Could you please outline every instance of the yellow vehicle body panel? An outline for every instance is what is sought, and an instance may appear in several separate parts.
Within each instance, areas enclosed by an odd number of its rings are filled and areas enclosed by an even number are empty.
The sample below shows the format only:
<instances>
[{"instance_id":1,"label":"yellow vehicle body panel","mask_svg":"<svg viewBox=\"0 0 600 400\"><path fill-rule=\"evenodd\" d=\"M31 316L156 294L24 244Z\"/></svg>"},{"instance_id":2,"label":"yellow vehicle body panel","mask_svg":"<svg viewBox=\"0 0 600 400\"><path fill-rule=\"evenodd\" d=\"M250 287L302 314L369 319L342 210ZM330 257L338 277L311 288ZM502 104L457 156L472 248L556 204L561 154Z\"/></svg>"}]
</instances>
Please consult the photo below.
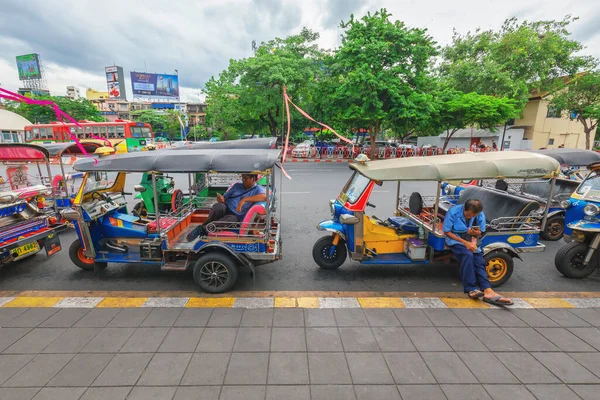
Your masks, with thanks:
<instances>
[{"instance_id":1,"label":"yellow vehicle body panel","mask_svg":"<svg viewBox=\"0 0 600 400\"><path fill-rule=\"evenodd\" d=\"M383 226L372 220L368 216L364 216L364 242L366 247L374 251L378 254L401 253L405 251L405 240L408 238L415 237L418 235L412 234L398 234L395 229L389 227Z\"/></svg>"}]
</instances>

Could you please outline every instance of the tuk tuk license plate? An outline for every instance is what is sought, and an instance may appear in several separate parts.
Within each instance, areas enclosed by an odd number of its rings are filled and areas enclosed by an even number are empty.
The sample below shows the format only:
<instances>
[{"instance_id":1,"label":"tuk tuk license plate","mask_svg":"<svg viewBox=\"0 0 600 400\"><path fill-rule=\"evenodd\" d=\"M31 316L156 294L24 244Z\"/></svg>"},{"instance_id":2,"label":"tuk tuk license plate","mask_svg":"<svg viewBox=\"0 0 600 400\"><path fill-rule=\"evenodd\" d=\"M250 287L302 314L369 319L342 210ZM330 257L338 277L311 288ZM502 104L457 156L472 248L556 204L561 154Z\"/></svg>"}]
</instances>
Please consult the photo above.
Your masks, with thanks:
<instances>
[{"instance_id":1,"label":"tuk tuk license plate","mask_svg":"<svg viewBox=\"0 0 600 400\"><path fill-rule=\"evenodd\" d=\"M15 258L19 258L28 254L37 252L40 250L37 242L32 242L16 248L11 252L18 254Z\"/></svg>"},{"instance_id":2,"label":"tuk tuk license plate","mask_svg":"<svg viewBox=\"0 0 600 400\"><path fill-rule=\"evenodd\" d=\"M47 256L51 256L60 251L61 250L61 246L60 241L58 234L53 233L44 239L43 238L44 249L45 247Z\"/></svg>"}]
</instances>

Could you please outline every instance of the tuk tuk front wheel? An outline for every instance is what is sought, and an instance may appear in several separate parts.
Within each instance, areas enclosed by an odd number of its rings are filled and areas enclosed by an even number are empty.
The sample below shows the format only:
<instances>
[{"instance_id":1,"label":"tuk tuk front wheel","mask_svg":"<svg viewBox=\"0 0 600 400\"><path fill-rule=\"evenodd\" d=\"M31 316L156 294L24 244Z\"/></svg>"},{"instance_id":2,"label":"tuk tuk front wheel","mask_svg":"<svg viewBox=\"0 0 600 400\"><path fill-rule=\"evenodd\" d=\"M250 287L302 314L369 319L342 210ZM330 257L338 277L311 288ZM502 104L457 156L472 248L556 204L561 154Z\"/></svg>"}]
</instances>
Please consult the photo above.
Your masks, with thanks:
<instances>
[{"instance_id":1,"label":"tuk tuk front wheel","mask_svg":"<svg viewBox=\"0 0 600 400\"><path fill-rule=\"evenodd\" d=\"M484 260L486 261L486 270L490 283L493 287L497 287L508 281L514 270L514 260L510 255L502 251L492 251L484 256Z\"/></svg>"},{"instance_id":2,"label":"tuk tuk front wheel","mask_svg":"<svg viewBox=\"0 0 600 400\"><path fill-rule=\"evenodd\" d=\"M569 278L580 279L587 277L598 267L598 256L595 254L586 266L583 262L589 248L588 244L577 242L570 242L561 247L556 254L555 259L555 265L558 271Z\"/></svg>"},{"instance_id":3,"label":"tuk tuk front wheel","mask_svg":"<svg viewBox=\"0 0 600 400\"><path fill-rule=\"evenodd\" d=\"M209 253L200 257L195 263L193 271L193 276L196 283L200 286L202 290L208 293L223 293L229 291L236 283L238 275L238 266L231 256L221 253Z\"/></svg>"},{"instance_id":4,"label":"tuk tuk front wheel","mask_svg":"<svg viewBox=\"0 0 600 400\"><path fill-rule=\"evenodd\" d=\"M92 271L96 268L98 269L102 269L106 267L108 263L102 262L95 262L92 258L88 258L84 253L80 241L77 239L70 245L69 250L69 256L72 262L78 267L84 270Z\"/></svg>"},{"instance_id":5,"label":"tuk tuk front wheel","mask_svg":"<svg viewBox=\"0 0 600 400\"><path fill-rule=\"evenodd\" d=\"M144 202L138 202L134 207L132 213L140 217L144 217L147 216L147 210L143 203Z\"/></svg>"},{"instance_id":6,"label":"tuk tuk front wheel","mask_svg":"<svg viewBox=\"0 0 600 400\"><path fill-rule=\"evenodd\" d=\"M339 238L338 242L332 252L334 236L324 236L315 243L313 247L313 258L319 267L328 270L333 270L338 268L345 262L347 255L347 251L344 239Z\"/></svg>"},{"instance_id":7,"label":"tuk tuk front wheel","mask_svg":"<svg viewBox=\"0 0 600 400\"><path fill-rule=\"evenodd\" d=\"M548 218L545 225L540 233L542 239L550 241L554 241L558 240L562 238L564 233L564 226L565 222L564 217L559 215Z\"/></svg>"}]
</instances>

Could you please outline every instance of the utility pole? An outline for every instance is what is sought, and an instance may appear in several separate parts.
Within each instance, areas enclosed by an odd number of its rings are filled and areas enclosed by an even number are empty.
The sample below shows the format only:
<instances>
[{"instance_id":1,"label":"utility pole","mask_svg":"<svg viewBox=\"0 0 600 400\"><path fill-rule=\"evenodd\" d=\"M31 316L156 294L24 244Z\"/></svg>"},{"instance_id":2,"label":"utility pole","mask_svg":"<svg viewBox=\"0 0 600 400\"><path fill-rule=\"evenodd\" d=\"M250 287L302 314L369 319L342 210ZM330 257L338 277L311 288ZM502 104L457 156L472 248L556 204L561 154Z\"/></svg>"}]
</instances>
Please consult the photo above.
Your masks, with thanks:
<instances>
[{"instance_id":1,"label":"utility pole","mask_svg":"<svg viewBox=\"0 0 600 400\"><path fill-rule=\"evenodd\" d=\"M179 112L182 116L183 115L181 107L181 98L179 90L180 88L179 84L179 80L177 77L178 95L178 100ZM185 140L184 139L184 135L183 126L181 122L180 124L180 133L181 141ZM175 69L176 76L178 77L178 71L179 70Z\"/></svg>"}]
</instances>

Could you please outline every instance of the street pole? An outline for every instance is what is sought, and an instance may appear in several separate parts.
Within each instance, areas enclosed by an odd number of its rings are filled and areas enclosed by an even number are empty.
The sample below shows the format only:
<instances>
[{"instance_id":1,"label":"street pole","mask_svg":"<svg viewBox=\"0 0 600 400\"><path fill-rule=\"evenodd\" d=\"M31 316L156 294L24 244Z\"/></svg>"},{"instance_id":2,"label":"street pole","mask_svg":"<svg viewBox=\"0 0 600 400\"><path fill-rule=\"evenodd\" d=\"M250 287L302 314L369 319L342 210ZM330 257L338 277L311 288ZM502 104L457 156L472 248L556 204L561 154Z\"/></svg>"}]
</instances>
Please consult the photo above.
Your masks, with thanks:
<instances>
[{"instance_id":1,"label":"street pole","mask_svg":"<svg viewBox=\"0 0 600 400\"><path fill-rule=\"evenodd\" d=\"M178 93L178 101L179 111L182 116L183 114L181 108L181 103L179 89L179 79L177 79ZM184 139L184 135L183 126L181 122L180 125L180 137L182 142ZM178 77L178 71L179 70L175 69L176 76Z\"/></svg>"},{"instance_id":2,"label":"street pole","mask_svg":"<svg viewBox=\"0 0 600 400\"><path fill-rule=\"evenodd\" d=\"M506 121L504 125L503 133L502 135L502 139L500 145L500 151L504 150L503 149L504 142L506 130L507 129L507 125L508 121Z\"/></svg>"}]
</instances>

